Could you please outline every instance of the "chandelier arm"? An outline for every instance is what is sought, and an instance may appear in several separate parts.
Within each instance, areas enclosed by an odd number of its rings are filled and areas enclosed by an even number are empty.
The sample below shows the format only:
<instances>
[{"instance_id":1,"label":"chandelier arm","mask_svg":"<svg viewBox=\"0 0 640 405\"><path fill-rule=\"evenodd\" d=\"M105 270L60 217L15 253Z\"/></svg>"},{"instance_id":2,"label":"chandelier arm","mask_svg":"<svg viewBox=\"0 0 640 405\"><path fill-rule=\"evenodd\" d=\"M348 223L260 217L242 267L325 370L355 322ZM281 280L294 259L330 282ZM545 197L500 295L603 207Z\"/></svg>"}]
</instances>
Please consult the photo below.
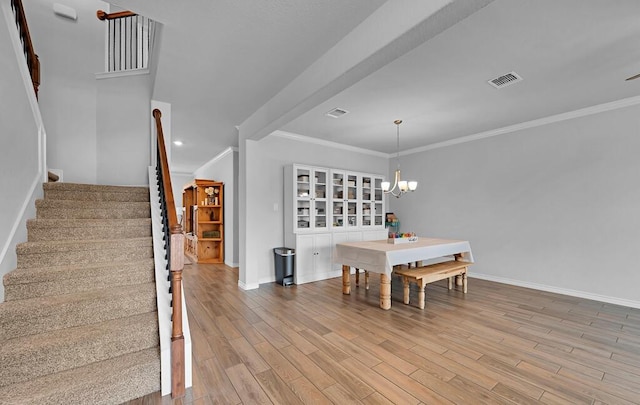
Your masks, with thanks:
<instances>
[{"instance_id":1,"label":"chandelier arm","mask_svg":"<svg viewBox=\"0 0 640 405\"><path fill-rule=\"evenodd\" d=\"M395 173L393 186L387 191L383 192L386 194L390 194L397 198L399 198L401 195L405 193L405 191L402 191L399 186L399 182L401 178L400 172L399 168Z\"/></svg>"}]
</instances>

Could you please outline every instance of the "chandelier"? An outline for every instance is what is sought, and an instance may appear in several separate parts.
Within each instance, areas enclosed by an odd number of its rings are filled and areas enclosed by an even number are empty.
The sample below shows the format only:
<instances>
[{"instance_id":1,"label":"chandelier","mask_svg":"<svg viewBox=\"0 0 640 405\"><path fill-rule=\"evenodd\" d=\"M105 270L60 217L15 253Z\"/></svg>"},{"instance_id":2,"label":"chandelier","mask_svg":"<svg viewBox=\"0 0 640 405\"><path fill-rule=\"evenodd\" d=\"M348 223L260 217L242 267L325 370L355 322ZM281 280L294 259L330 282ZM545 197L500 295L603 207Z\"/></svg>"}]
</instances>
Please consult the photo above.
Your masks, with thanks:
<instances>
[{"instance_id":1,"label":"chandelier","mask_svg":"<svg viewBox=\"0 0 640 405\"><path fill-rule=\"evenodd\" d=\"M390 194L398 198L402 195L408 191L415 191L419 182L412 180L411 181L401 180L400 164L399 153L400 148L399 143L399 127L403 120L395 120L394 123L397 127L397 168L395 172L395 180L392 188L390 182L386 181L381 183L382 190L386 194Z\"/></svg>"}]
</instances>

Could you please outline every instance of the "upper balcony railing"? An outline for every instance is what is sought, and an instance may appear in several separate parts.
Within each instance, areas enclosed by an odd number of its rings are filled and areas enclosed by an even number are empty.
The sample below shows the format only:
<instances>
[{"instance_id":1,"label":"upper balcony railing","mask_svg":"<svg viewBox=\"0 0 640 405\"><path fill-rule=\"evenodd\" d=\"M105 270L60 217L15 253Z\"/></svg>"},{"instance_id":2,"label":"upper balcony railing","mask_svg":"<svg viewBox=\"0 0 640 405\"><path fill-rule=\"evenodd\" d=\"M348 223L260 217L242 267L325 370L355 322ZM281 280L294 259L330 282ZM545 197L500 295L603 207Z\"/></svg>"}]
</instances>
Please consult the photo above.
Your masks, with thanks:
<instances>
[{"instance_id":1,"label":"upper balcony railing","mask_svg":"<svg viewBox=\"0 0 640 405\"><path fill-rule=\"evenodd\" d=\"M149 58L153 43L155 32L155 22L149 18L141 16L130 11L117 12L109 14L101 10L97 12L97 18L108 23L105 44L105 72L118 72L145 69L149 67Z\"/></svg>"}]
</instances>

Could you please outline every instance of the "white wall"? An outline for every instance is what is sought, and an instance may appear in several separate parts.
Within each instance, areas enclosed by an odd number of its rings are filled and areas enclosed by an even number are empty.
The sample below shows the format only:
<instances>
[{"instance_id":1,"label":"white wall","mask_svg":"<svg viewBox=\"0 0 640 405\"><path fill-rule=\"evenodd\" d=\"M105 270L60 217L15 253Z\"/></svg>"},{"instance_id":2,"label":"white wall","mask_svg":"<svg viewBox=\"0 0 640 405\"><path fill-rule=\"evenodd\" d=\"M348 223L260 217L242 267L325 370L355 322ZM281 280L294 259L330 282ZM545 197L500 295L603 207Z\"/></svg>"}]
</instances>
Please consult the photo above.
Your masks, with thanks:
<instances>
[{"instance_id":1,"label":"white wall","mask_svg":"<svg viewBox=\"0 0 640 405\"><path fill-rule=\"evenodd\" d=\"M97 80L95 74L104 71L105 33L105 22L98 20L95 14L98 9L108 10L108 3L95 0L69 0L64 4L77 10L78 18L75 22L53 14L53 0L44 0L36 2L24 2L34 45L40 58L42 75L39 102L48 135L48 159L49 167L63 171L65 181L87 183L130 185L148 185L147 168L150 162L150 102L158 57L155 53L150 72L145 75L112 78ZM156 40L160 40L160 28Z\"/></svg>"},{"instance_id":2,"label":"white wall","mask_svg":"<svg viewBox=\"0 0 640 405\"><path fill-rule=\"evenodd\" d=\"M97 84L97 101L96 122L97 136L96 140L97 148L96 180L98 184L131 185L148 185L148 167L151 163L151 128L150 124L151 104L151 98L154 78L152 74L139 75L100 79Z\"/></svg>"},{"instance_id":3,"label":"white wall","mask_svg":"<svg viewBox=\"0 0 640 405\"><path fill-rule=\"evenodd\" d=\"M0 263L0 279L16 267L16 244L26 241L26 220L35 216L35 199L42 197L42 184L45 177L45 134L26 63L23 56L9 0L0 0L0 94L0 188ZM0 285L0 302L4 301L4 286Z\"/></svg>"},{"instance_id":4,"label":"white wall","mask_svg":"<svg viewBox=\"0 0 640 405\"><path fill-rule=\"evenodd\" d=\"M390 209L396 212L405 231L415 231L421 235L470 240L476 264L471 267L471 274L480 277L640 307L638 291L640 272L633 260L640 244L640 158L640 105L628 107L527 129L507 134L401 157L402 173L420 181L416 193L390 200ZM393 170L394 162L390 162L389 171Z\"/></svg>"},{"instance_id":5,"label":"white wall","mask_svg":"<svg viewBox=\"0 0 640 405\"><path fill-rule=\"evenodd\" d=\"M216 180L224 183L224 225L225 247L225 264L232 267L237 267L239 262L238 253L238 192L237 188L238 176L238 151L233 148L229 148L216 157L196 170L194 173L194 178Z\"/></svg>"},{"instance_id":6,"label":"white wall","mask_svg":"<svg viewBox=\"0 0 640 405\"><path fill-rule=\"evenodd\" d=\"M193 181L194 175L190 173L170 172L171 178L172 187L174 194L175 203L178 214L180 214L183 205L182 204L183 200L182 196L184 185L188 183Z\"/></svg>"},{"instance_id":7,"label":"white wall","mask_svg":"<svg viewBox=\"0 0 640 405\"><path fill-rule=\"evenodd\" d=\"M326 144L314 144L281 136L271 135L259 141L246 140L246 233L241 229L241 238L245 237L244 257L241 261L241 269L244 264L244 273L240 272L240 284L247 288L254 288L262 281L273 279L274 269L272 248L284 245L284 215L283 211L284 197L284 166L296 163L374 173L384 174L388 166L388 160L386 156L364 153L342 148L333 147ZM274 211L274 204L277 204L278 210Z\"/></svg>"},{"instance_id":8,"label":"white wall","mask_svg":"<svg viewBox=\"0 0 640 405\"><path fill-rule=\"evenodd\" d=\"M65 5L75 8L79 18L75 21L54 15L52 8L54 0L23 1L33 42L41 64L41 83L39 97L39 103L48 136L47 158L49 167L63 170L64 180L68 182L96 183L97 166L96 113L96 81L94 73L104 70L104 22L98 20L95 15L97 9L105 9L106 3L94 0L69 0L64 2Z\"/></svg>"}]
</instances>

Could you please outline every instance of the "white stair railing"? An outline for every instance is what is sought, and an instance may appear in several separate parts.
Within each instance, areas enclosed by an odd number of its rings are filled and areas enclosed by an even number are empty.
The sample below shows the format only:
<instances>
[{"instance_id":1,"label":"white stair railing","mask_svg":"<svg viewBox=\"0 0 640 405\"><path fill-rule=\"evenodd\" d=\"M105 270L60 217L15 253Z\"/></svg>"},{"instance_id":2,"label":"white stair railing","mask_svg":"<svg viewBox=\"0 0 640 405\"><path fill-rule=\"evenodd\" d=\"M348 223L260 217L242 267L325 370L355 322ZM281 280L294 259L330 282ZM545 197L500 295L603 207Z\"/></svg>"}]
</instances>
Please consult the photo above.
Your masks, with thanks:
<instances>
[{"instance_id":1,"label":"white stair railing","mask_svg":"<svg viewBox=\"0 0 640 405\"><path fill-rule=\"evenodd\" d=\"M105 72L118 72L134 70L147 69L149 65L150 53L153 47L156 23L152 20L129 11L120 12L108 14L100 9L97 13L97 18L107 22L105 41Z\"/></svg>"}]
</instances>

